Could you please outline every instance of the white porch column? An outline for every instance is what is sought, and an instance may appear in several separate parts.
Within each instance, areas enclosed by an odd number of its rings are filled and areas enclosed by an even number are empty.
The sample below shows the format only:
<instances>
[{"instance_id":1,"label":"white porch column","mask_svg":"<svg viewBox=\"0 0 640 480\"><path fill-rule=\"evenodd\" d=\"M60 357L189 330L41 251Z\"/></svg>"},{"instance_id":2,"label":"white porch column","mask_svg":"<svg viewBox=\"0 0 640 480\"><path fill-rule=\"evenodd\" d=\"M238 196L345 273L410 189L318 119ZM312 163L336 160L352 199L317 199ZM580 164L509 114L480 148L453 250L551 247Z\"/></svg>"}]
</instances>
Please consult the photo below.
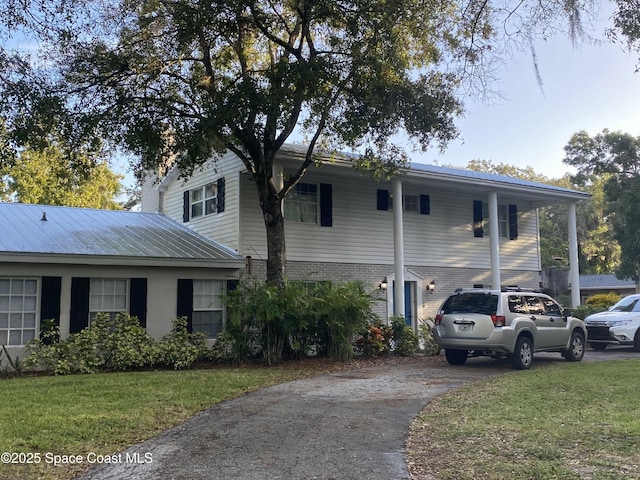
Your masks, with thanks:
<instances>
[{"instance_id":1,"label":"white porch column","mask_svg":"<svg viewBox=\"0 0 640 480\"><path fill-rule=\"evenodd\" d=\"M404 315L405 311L404 292L404 246L403 223L403 196L402 183L400 179L396 177L392 181L393 209L394 241L394 272L395 280L394 301L395 313L398 315Z\"/></svg>"},{"instance_id":2,"label":"white porch column","mask_svg":"<svg viewBox=\"0 0 640 480\"><path fill-rule=\"evenodd\" d=\"M569 280L571 285L571 307L576 309L580 304L580 292L579 271L578 248L577 236L576 203L574 202L569 204L568 213L568 232L569 254L570 276Z\"/></svg>"},{"instance_id":3,"label":"white porch column","mask_svg":"<svg viewBox=\"0 0 640 480\"><path fill-rule=\"evenodd\" d=\"M499 232L497 192L493 191L489 192L488 199L490 230L490 250L491 272L491 288L499 290L501 287L500 266L499 243Z\"/></svg>"}]
</instances>

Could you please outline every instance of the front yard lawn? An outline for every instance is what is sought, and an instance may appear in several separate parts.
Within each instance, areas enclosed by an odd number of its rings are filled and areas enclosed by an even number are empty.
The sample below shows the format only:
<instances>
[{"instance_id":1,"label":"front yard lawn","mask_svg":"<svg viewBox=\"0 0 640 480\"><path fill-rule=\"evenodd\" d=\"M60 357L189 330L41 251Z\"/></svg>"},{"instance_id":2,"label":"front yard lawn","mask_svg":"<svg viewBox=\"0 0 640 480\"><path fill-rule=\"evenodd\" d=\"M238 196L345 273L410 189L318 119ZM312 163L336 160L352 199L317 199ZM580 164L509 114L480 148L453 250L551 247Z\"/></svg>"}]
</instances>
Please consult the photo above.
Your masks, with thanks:
<instances>
[{"instance_id":1,"label":"front yard lawn","mask_svg":"<svg viewBox=\"0 0 640 480\"><path fill-rule=\"evenodd\" d=\"M596 363L564 364L507 374L457 389L435 399L414 422L407 445L407 461L414 480L605 480L640 479L640 396L638 392L639 359Z\"/></svg>"}]
</instances>

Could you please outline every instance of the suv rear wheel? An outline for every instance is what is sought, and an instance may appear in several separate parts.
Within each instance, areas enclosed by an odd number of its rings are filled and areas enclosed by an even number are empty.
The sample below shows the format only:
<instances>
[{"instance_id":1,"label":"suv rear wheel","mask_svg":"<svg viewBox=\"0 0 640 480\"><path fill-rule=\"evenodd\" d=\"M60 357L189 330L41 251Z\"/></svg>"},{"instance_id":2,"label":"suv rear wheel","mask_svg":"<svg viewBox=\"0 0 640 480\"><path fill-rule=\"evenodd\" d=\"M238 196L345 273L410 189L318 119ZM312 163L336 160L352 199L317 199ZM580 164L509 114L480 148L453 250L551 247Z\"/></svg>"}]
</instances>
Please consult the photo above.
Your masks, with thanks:
<instances>
[{"instance_id":1,"label":"suv rear wheel","mask_svg":"<svg viewBox=\"0 0 640 480\"><path fill-rule=\"evenodd\" d=\"M445 355L448 363L452 365L462 365L466 362L468 354L468 350L445 349Z\"/></svg>"},{"instance_id":2,"label":"suv rear wheel","mask_svg":"<svg viewBox=\"0 0 640 480\"><path fill-rule=\"evenodd\" d=\"M512 365L514 369L519 370L529 369L531 367L533 356L533 349L531 340L525 336L520 336L516 343L515 349L511 357Z\"/></svg>"}]
</instances>

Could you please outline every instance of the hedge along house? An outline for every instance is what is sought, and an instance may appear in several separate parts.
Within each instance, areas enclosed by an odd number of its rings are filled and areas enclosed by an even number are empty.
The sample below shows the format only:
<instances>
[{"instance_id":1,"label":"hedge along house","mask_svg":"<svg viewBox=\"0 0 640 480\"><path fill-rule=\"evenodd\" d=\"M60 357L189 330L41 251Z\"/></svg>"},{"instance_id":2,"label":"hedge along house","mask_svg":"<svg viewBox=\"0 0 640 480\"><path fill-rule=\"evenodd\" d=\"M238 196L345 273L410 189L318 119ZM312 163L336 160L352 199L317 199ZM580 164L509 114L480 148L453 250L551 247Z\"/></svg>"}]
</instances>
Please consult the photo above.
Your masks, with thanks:
<instances>
[{"instance_id":1,"label":"hedge along house","mask_svg":"<svg viewBox=\"0 0 640 480\"><path fill-rule=\"evenodd\" d=\"M65 337L88 326L97 312L104 312L114 315L121 311L136 316L152 337L159 338L171 330L173 318L186 315L191 331L203 331L214 337L223 326L224 314L221 295L225 292L229 280L236 278L245 260L235 252L159 214L4 203L0 204L0 345L10 346L10 351L19 354L26 343L37 336L43 319L54 319L60 328L61 336Z\"/></svg>"},{"instance_id":2,"label":"hedge along house","mask_svg":"<svg viewBox=\"0 0 640 480\"><path fill-rule=\"evenodd\" d=\"M381 301L376 311L384 318L396 313L402 313L416 327L418 319L432 316L444 298L458 287L516 285L539 289L541 276L537 207L563 203L569 203L570 258L573 284L578 284L578 272L575 203L590 196L585 193L509 177L430 165L413 164L392 181L378 182L352 167L351 157L318 154L318 166L312 167L283 203L286 241L287 275L290 280L313 282L362 280ZM150 177L142 188L142 211L160 212L200 233L234 248L248 259L243 276L264 279L267 252L265 228L254 185L241 160L229 151L216 162L212 161L187 179L182 179L176 167L158 181ZM300 164L306 149L288 144L281 150L275 164L276 180L292 174Z\"/></svg>"}]
</instances>

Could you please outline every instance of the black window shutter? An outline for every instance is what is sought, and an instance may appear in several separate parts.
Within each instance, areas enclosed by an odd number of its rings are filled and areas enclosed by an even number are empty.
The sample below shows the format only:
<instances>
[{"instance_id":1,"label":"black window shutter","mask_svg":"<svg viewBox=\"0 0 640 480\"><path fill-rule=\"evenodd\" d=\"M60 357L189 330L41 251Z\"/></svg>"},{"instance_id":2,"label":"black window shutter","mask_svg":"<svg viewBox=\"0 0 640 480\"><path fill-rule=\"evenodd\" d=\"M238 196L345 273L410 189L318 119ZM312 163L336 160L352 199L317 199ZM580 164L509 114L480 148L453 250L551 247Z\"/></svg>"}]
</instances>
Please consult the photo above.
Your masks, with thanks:
<instances>
[{"instance_id":1,"label":"black window shutter","mask_svg":"<svg viewBox=\"0 0 640 480\"><path fill-rule=\"evenodd\" d=\"M70 333L77 333L79 332L88 326L89 318L89 300L90 278L86 277L73 277L71 284L71 298L70 321Z\"/></svg>"},{"instance_id":2,"label":"black window shutter","mask_svg":"<svg viewBox=\"0 0 640 480\"><path fill-rule=\"evenodd\" d=\"M225 209L225 179L226 178L222 177L217 180L217 213L222 213Z\"/></svg>"},{"instance_id":3,"label":"black window shutter","mask_svg":"<svg viewBox=\"0 0 640 480\"><path fill-rule=\"evenodd\" d=\"M332 184L326 184L320 183L320 220L321 226L328 227L332 227Z\"/></svg>"},{"instance_id":4,"label":"black window shutter","mask_svg":"<svg viewBox=\"0 0 640 480\"><path fill-rule=\"evenodd\" d=\"M478 200L473 200L473 225L474 237L483 237L484 232L483 231L483 202Z\"/></svg>"},{"instance_id":5,"label":"black window shutter","mask_svg":"<svg viewBox=\"0 0 640 480\"><path fill-rule=\"evenodd\" d=\"M177 284L177 317L187 317L187 326L188 332L192 333L193 305L193 279L178 279Z\"/></svg>"},{"instance_id":6,"label":"black window shutter","mask_svg":"<svg viewBox=\"0 0 640 480\"><path fill-rule=\"evenodd\" d=\"M183 222L189 222L190 218L190 194L189 190L187 190L183 192Z\"/></svg>"},{"instance_id":7,"label":"black window shutter","mask_svg":"<svg viewBox=\"0 0 640 480\"><path fill-rule=\"evenodd\" d=\"M518 238L518 232L517 209L517 205L513 204L508 204L508 212L509 230L510 240L514 240Z\"/></svg>"},{"instance_id":8,"label":"black window shutter","mask_svg":"<svg viewBox=\"0 0 640 480\"><path fill-rule=\"evenodd\" d=\"M430 213L430 196L425 194L421 194L420 197L420 214L427 215L431 214Z\"/></svg>"},{"instance_id":9,"label":"black window shutter","mask_svg":"<svg viewBox=\"0 0 640 480\"><path fill-rule=\"evenodd\" d=\"M138 318L140 325L144 328L146 328L147 309L147 278L130 278L130 293L129 314Z\"/></svg>"},{"instance_id":10,"label":"black window shutter","mask_svg":"<svg viewBox=\"0 0 640 480\"><path fill-rule=\"evenodd\" d=\"M377 189L377 210L389 210L389 194L388 190L381 189Z\"/></svg>"},{"instance_id":11,"label":"black window shutter","mask_svg":"<svg viewBox=\"0 0 640 480\"><path fill-rule=\"evenodd\" d=\"M41 294L40 317L41 327L43 320L54 320L56 326L60 326L60 307L61 285L61 277L42 277L41 282Z\"/></svg>"}]
</instances>

